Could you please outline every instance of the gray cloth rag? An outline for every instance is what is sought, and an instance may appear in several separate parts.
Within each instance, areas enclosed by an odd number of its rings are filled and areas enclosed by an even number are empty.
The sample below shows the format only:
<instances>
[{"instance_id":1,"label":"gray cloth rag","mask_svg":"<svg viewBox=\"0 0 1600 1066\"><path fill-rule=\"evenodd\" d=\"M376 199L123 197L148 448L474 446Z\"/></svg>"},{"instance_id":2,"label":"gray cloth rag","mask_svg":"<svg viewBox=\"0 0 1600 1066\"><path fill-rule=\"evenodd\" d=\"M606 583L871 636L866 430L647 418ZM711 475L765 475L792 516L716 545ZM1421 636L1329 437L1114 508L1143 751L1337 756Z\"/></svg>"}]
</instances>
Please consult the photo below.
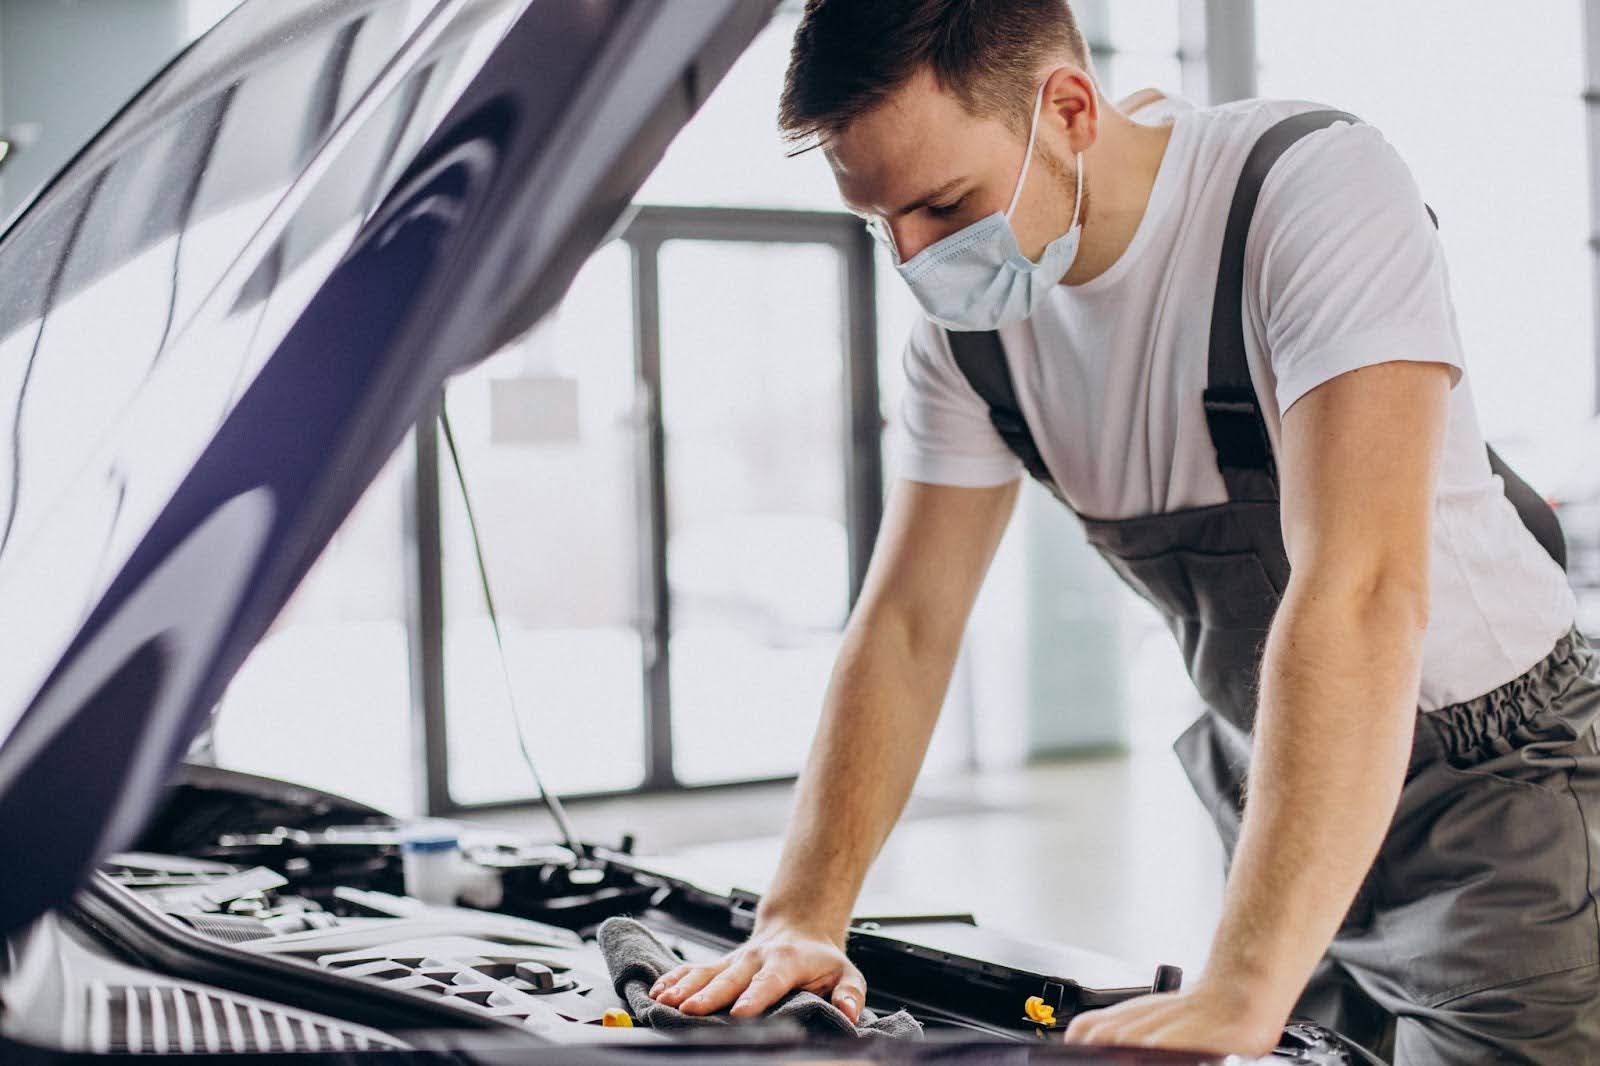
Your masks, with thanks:
<instances>
[{"instance_id":1,"label":"gray cloth rag","mask_svg":"<svg viewBox=\"0 0 1600 1066\"><path fill-rule=\"evenodd\" d=\"M616 991L628 1003L632 1016L642 1024L659 1029L686 1029L739 1023L725 1012L701 1016L688 1015L678 1009L652 1000L647 993L658 978L681 963L645 926L632 918L614 917L606 920L599 929L598 940ZM852 1024L848 1017L829 1001L813 993L797 989L782 999L762 1017L771 1020L781 1020L801 1026L808 1033L821 1036L893 1037L916 1038L922 1035L922 1025L903 1009L882 1017L864 1006L858 1024Z\"/></svg>"}]
</instances>

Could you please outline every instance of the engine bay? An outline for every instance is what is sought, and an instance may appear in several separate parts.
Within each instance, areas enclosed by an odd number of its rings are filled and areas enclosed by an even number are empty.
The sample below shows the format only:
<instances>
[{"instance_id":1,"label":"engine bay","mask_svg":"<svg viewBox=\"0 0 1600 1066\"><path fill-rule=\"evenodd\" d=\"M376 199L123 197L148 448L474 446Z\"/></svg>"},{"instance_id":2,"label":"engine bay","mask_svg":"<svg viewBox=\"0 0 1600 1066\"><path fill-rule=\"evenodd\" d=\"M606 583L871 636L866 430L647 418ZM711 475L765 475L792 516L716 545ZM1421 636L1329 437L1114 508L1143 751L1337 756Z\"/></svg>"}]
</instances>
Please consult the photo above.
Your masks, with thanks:
<instances>
[{"instance_id":1,"label":"engine bay","mask_svg":"<svg viewBox=\"0 0 1600 1066\"><path fill-rule=\"evenodd\" d=\"M622 1045L636 1049L685 1047L685 1034L635 1026L613 983L595 931L610 916L635 916L676 958L711 961L749 935L758 899L749 892L701 885L654 860L635 858L630 838L612 847L535 843L498 830L466 829L453 860L458 877L449 905L406 895L403 823L343 799L284 783L205 767L190 767L137 848L103 862L73 902L7 942L0 964L0 1037L63 1050L102 1053L360 1052L448 1046L456 1056L466 1037L509 1040L523 1049ZM1145 1058L1077 1058L1058 1035L1076 1013L1176 986L1181 976L1170 966L1147 971L1072 948L1019 940L981 928L966 914L856 919L847 950L868 979L868 1006L882 1014L905 1009L922 1025L927 1050L954 1041L1018 1044L1071 1061L1150 1061ZM1371 1061L1335 1035L1314 1026L1290 1025L1274 1062L1324 1066ZM774 1022L726 1026L694 1048L805 1043L808 1034ZM1024 1010L1029 999L1048 1005L1055 1020L1043 1025Z\"/></svg>"},{"instance_id":2,"label":"engine bay","mask_svg":"<svg viewBox=\"0 0 1600 1066\"><path fill-rule=\"evenodd\" d=\"M169 857L126 855L109 864L103 875L133 892L140 900L200 934L244 952L299 960L356 980L442 1000L541 1032L564 1023L600 1023L606 1011L624 1006L612 990L597 947L572 930L509 915L459 907L441 907L396 894L341 885L319 898L296 894L283 876L265 867L242 868L193 860L176 863ZM695 945L684 943L674 949L698 955Z\"/></svg>"},{"instance_id":3,"label":"engine bay","mask_svg":"<svg viewBox=\"0 0 1600 1066\"><path fill-rule=\"evenodd\" d=\"M35 1021L23 1033L59 1046L94 1052L282 1052L410 1046L403 1032L384 1036L380 1011L352 1030L332 1016L286 1011L246 992L252 984L137 979L129 969L156 961L118 926L116 910L148 919L173 937L207 946L223 969L230 960L246 970L257 959L309 969L359 990L428 1001L409 1012L413 1027L509 1026L554 1043L647 1038L650 1033L620 1034L606 1016L626 1011L611 982L591 924L575 928L477 907L436 905L394 892L399 851L392 828L357 825L308 832L281 827L246 841L224 837L209 852L276 850L281 868L144 852L115 855L100 867L76 908L34 930L10 968L15 975L28 971L27 954L67 960L49 980L11 981L6 1002ZM474 845L473 852L495 857L517 874L543 870L557 911L582 922L600 900L627 909L641 894L615 890L616 873L585 863L565 848L523 848L501 842ZM672 951L684 959L708 959L724 950L727 943L684 935L668 920L652 926ZM369 876L354 884L330 875L352 860ZM499 872L484 865L480 883L501 903ZM333 868L303 858L307 849L321 852ZM672 890L660 885L648 894L662 897ZM66 1010L48 1008L51 1000L64 1000Z\"/></svg>"}]
</instances>

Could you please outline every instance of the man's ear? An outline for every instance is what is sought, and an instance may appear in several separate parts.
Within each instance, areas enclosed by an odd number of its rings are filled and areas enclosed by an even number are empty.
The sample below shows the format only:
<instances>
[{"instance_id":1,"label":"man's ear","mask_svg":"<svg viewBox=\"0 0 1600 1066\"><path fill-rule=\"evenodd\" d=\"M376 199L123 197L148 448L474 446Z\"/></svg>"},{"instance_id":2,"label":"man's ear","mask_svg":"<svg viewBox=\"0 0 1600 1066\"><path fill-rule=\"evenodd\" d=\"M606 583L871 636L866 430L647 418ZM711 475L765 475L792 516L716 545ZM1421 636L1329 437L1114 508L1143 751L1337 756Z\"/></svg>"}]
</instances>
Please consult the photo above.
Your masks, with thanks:
<instances>
[{"instance_id":1,"label":"man's ear","mask_svg":"<svg viewBox=\"0 0 1600 1066\"><path fill-rule=\"evenodd\" d=\"M1048 120L1064 137L1070 153L1085 151L1097 138L1100 113L1098 93L1094 82L1087 72L1074 65L1063 65L1053 69L1044 83L1041 122Z\"/></svg>"}]
</instances>

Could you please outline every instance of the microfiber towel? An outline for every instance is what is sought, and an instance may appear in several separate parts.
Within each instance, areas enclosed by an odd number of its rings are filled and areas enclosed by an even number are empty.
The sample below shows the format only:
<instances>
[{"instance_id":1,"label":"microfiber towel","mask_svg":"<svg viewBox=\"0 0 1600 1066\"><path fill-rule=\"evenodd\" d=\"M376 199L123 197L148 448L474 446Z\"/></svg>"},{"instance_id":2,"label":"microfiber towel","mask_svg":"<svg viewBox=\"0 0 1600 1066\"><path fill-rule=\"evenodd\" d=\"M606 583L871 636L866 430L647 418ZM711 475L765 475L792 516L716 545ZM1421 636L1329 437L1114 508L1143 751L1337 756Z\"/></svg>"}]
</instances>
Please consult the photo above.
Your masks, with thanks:
<instances>
[{"instance_id":1,"label":"microfiber towel","mask_svg":"<svg viewBox=\"0 0 1600 1066\"><path fill-rule=\"evenodd\" d=\"M657 1029L686 1029L739 1023L725 1012L701 1016L691 1015L651 999L647 992L661 975L681 963L645 926L630 918L615 917L606 920L599 929L598 941L616 991L626 1001L636 1021ZM806 1032L821 1036L893 1037L916 1038L922 1035L922 1025L903 1009L882 1017L863 1007L859 1024L852 1024L847 1016L827 1000L811 992L796 990L782 999L764 1015L764 1019L779 1019L800 1025Z\"/></svg>"}]
</instances>

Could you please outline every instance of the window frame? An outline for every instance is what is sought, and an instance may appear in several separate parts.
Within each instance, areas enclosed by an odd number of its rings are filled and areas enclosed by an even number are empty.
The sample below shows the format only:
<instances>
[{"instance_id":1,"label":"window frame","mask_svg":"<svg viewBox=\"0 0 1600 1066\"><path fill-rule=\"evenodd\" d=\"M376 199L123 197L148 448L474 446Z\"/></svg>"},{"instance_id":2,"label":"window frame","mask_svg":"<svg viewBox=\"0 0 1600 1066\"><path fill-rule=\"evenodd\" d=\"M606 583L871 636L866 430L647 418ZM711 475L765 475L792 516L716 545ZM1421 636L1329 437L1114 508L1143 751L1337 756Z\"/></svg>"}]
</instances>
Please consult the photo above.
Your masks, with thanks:
<instances>
[{"instance_id":1,"label":"window frame","mask_svg":"<svg viewBox=\"0 0 1600 1066\"><path fill-rule=\"evenodd\" d=\"M822 245L834 249L839 263L841 351L845 362L844 414L845 502L849 564L849 605L855 607L882 516L884 486L873 241L858 218L847 213L802 210L651 205L639 207L619 238L629 248L635 379L639 388L636 515L640 521L638 615L644 650L644 779L635 787L562 796L581 800L640 794L733 788L794 780L792 775L700 784L682 783L674 769L670 678L671 594L667 578L667 519L666 448L661 393L660 251L667 242ZM440 479L437 415L442 399L437 397L415 429L412 463L406 478L406 580L415 763L419 768L417 807L430 815L449 816L535 805L540 797L462 804L450 794L445 681L441 493L452 489Z\"/></svg>"}]
</instances>

